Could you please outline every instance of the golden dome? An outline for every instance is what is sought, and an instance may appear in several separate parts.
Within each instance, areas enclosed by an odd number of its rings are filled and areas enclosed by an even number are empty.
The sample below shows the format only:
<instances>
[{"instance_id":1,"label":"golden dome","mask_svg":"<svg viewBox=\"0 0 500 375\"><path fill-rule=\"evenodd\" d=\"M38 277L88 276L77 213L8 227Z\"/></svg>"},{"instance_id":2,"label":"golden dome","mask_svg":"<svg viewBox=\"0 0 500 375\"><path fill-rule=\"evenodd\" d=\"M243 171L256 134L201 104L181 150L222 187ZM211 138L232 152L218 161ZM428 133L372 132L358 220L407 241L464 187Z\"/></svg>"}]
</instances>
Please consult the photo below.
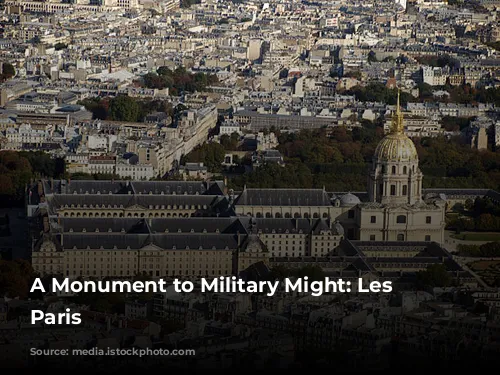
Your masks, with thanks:
<instances>
[{"instance_id":1,"label":"golden dome","mask_svg":"<svg viewBox=\"0 0 500 375\"><path fill-rule=\"evenodd\" d=\"M403 162L406 161L418 161L418 156L416 148L412 140L403 134L391 133L382 139L378 145L375 152L375 158L379 161Z\"/></svg>"},{"instance_id":2,"label":"golden dome","mask_svg":"<svg viewBox=\"0 0 500 375\"><path fill-rule=\"evenodd\" d=\"M418 156L416 148L412 140L404 134L403 117L400 108L400 104L399 91L398 93L396 115L393 117L391 133L382 139L375 150L375 158L379 161L389 161L393 162L410 161L418 161Z\"/></svg>"}]
</instances>

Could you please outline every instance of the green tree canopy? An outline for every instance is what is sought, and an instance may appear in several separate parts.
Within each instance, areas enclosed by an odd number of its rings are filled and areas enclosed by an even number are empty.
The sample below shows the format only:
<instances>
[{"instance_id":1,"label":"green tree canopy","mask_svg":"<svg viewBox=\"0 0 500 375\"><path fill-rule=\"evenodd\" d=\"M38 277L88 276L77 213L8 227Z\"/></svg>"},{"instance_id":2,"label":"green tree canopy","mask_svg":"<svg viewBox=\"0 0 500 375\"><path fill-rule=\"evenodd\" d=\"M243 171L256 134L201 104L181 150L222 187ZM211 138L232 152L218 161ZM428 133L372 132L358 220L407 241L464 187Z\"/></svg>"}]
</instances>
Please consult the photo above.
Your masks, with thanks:
<instances>
[{"instance_id":1,"label":"green tree canopy","mask_svg":"<svg viewBox=\"0 0 500 375\"><path fill-rule=\"evenodd\" d=\"M224 147L218 143L210 142L212 143L205 143L202 145L196 147L188 154L184 157L181 163L190 162L203 162L204 164L210 172L217 172L221 170L221 164L224 160L225 154L226 153Z\"/></svg>"},{"instance_id":2,"label":"green tree canopy","mask_svg":"<svg viewBox=\"0 0 500 375\"><path fill-rule=\"evenodd\" d=\"M435 264L430 266L424 271L419 271L417 274L417 282L419 286L423 287L427 286L434 287L446 287L451 285L452 279L447 270L445 266L441 264Z\"/></svg>"},{"instance_id":3,"label":"green tree canopy","mask_svg":"<svg viewBox=\"0 0 500 375\"><path fill-rule=\"evenodd\" d=\"M35 278L35 275L30 263L25 260L17 259L12 261L2 260L0 258L0 297L6 296L10 298L20 297L25 299L28 295L32 284Z\"/></svg>"},{"instance_id":4,"label":"green tree canopy","mask_svg":"<svg viewBox=\"0 0 500 375\"><path fill-rule=\"evenodd\" d=\"M118 121L136 122L141 120L140 117L141 111L137 101L130 97L125 95L119 95L111 100L110 105L110 109L109 113L112 119Z\"/></svg>"}]
</instances>

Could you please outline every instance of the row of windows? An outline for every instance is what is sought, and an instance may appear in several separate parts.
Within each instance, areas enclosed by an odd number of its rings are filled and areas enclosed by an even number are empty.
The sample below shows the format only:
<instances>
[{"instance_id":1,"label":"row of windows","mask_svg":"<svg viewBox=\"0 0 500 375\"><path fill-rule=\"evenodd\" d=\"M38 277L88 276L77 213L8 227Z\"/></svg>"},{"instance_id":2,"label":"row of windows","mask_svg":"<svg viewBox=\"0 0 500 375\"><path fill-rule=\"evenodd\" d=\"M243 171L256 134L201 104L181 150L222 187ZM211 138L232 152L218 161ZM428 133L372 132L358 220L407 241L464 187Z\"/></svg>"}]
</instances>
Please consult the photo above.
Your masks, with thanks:
<instances>
[{"instance_id":1,"label":"row of windows","mask_svg":"<svg viewBox=\"0 0 500 375\"><path fill-rule=\"evenodd\" d=\"M127 213L126 217L144 218L145 217L163 217L161 218L168 217L192 217L201 216L201 214L194 214L196 213L191 214L173 213L174 214L169 213L165 214L165 213L158 214L160 213L150 213L147 215L144 213L139 214L137 213L131 214L133 213ZM125 217L124 213L100 213L100 214L96 212L95 214L91 213L85 213L87 212L81 213L79 212L75 214L74 212L69 213L65 211L61 216L68 217L103 217L101 218L108 217Z\"/></svg>"},{"instance_id":2,"label":"row of windows","mask_svg":"<svg viewBox=\"0 0 500 375\"><path fill-rule=\"evenodd\" d=\"M404 215L398 215L396 219L396 222L400 224L405 224L407 220L406 216ZM426 216L426 224L431 224L432 222L432 217L430 216ZM377 221L377 217L375 216L371 216L370 222L372 223L376 223Z\"/></svg>"},{"instance_id":3,"label":"row of windows","mask_svg":"<svg viewBox=\"0 0 500 375\"><path fill-rule=\"evenodd\" d=\"M405 174L409 174L407 173L411 170L406 167L408 166L403 166L403 170L402 173ZM392 166L391 171L392 174L396 174L397 173L397 169L396 166ZM382 167L382 173L386 173L386 167L384 164ZM415 167L413 165L412 169L414 173L415 170Z\"/></svg>"},{"instance_id":4,"label":"row of windows","mask_svg":"<svg viewBox=\"0 0 500 375\"><path fill-rule=\"evenodd\" d=\"M255 216L257 217L255 218L273 218L273 214L268 212L263 216L262 212L257 212ZM285 213L284 215L281 213L275 213L274 218L292 218L292 214L290 213ZM298 213L294 213L296 214L293 214L293 218L310 218L310 217L309 213L305 213L302 215ZM314 213L311 218L320 218L320 216L318 213ZM329 213L323 213L321 218L327 218L329 217ZM251 212L247 212L247 216L253 216Z\"/></svg>"},{"instance_id":5,"label":"row of windows","mask_svg":"<svg viewBox=\"0 0 500 375\"><path fill-rule=\"evenodd\" d=\"M397 237L397 241L405 241L405 235L403 234L398 234ZM428 242L432 241L431 240L431 236L430 235L426 235L425 237L425 241ZM370 235L370 241L376 241L376 235Z\"/></svg>"}]
</instances>

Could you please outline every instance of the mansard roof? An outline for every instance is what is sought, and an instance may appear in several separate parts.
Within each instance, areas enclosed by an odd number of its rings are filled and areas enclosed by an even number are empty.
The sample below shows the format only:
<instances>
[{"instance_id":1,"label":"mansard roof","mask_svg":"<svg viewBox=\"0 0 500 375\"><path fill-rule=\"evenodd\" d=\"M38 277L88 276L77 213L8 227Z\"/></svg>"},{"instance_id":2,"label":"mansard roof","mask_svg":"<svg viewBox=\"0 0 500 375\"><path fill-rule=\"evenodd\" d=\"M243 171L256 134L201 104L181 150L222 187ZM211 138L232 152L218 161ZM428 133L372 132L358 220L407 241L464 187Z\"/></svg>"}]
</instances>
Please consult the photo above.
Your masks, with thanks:
<instances>
[{"instance_id":1,"label":"mansard roof","mask_svg":"<svg viewBox=\"0 0 500 375\"><path fill-rule=\"evenodd\" d=\"M322 189L244 189L242 193L237 197L235 204L242 206L331 206L331 202L328 193Z\"/></svg>"},{"instance_id":2,"label":"mansard roof","mask_svg":"<svg viewBox=\"0 0 500 375\"><path fill-rule=\"evenodd\" d=\"M135 206L139 206L146 209L150 207L174 205L194 205L211 206L220 203L221 200L225 200L225 197L206 195L135 195L91 194L58 194L47 198L49 204L54 208L62 208L66 206L82 207L91 208L89 206L111 208L127 208Z\"/></svg>"},{"instance_id":3,"label":"mansard roof","mask_svg":"<svg viewBox=\"0 0 500 375\"><path fill-rule=\"evenodd\" d=\"M53 218L51 224L53 231L59 233L125 233L132 234L149 233L153 234L172 233L198 233L245 234L261 232L266 233L308 233L320 234L322 230L332 230L332 234L336 232L335 228L331 229L327 219L310 219L300 218L296 219L284 218L256 218L229 216L227 217L213 217L209 219L201 217L155 218L106 217L86 218L65 217Z\"/></svg>"},{"instance_id":4,"label":"mansard roof","mask_svg":"<svg viewBox=\"0 0 500 375\"><path fill-rule=\"evenodd\" d=\"M129 194L176 195L224 195L225 186L223 181L143 181L109 180L43 180L42 182L45 194Z\"/></svg>"},{"instance_id":5,"label":"mansard roof","mask_svg":"<svg viewBox=\"0 0 500 375\"><path fill-rule=\"evenodd\" d=\"M96 250L122 250L126 249L135 250L147 249L150 246L161 249L170 250L214 250L222 250L226 249L231 250L237 249L238 245L238 240L236 235L232 234L187 234L183 233L143 234L98 233L65 233L59 246L65 250L83 250L87 249Z\"/></svg>"}]
</instances>

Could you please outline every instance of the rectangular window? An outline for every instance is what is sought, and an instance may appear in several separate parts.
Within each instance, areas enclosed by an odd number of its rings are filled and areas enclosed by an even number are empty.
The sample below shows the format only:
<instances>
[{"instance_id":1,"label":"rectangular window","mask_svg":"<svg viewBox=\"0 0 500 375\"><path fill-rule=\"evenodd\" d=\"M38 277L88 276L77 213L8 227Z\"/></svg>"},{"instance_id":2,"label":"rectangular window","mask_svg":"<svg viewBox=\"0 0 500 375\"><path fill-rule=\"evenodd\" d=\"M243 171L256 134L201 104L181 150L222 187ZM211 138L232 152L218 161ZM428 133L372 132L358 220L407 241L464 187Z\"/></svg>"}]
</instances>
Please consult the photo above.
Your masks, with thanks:
<instances>
[{"instance_id":1,"label":"rectangular window","mask_svg":"<svg viewBox=\"0 0 500 375\"><path fill-rule=\"evenodd\" d=\"M348 218L354 218L354 210L349 210L348 213Z\"/></svg>"},{"instance_id":2,"label":"rectangular window","mask_svg":"<svg viewBox=\"0 0 500 375\"><path fill-rule=\"evenodd\" d=\"M425 238L425 240L426 242L430 242L431 240L431 236L430 235L426 235Z\"/></svg>"},{"instance_id":3,"label":"rectangular window","mask_svg":"<svg viewBox=\"0 0 500 375\"><path fill-rule=\"evenodd\" d=\"M370 241L375 241L375 237L376 239L375 235L370 235Z\"/></svg>"},{"instance_id":4,"label":"rectangular window","mask_svg":"<svg viewBox=\"0 0 500 375\"><path fill-rule=\"evenodd\" d=\"M395 185L391 185L390 190L390 195L392 196L396 195L396 187Z\"/></svg>"},{"instance_id":5,"label":"rectangular window","mask_svg":"<svg viewBox=\"0 0 500 375\"><path fill-rule=\"evenodd\" d=\"M431 216L426 216L426 222L427 224L431 224L432 220Z\"/></svg>"},{"instance_id":6,"label":"rectangular window","mask_svg":"<svg viewBox=\"0 0 500 375\"><path fill-rule=\"evenodd\" d=\"M407 194L407 185L403 185L402 188L402 193L405 197Z\"/></svg>"},{"instance_id":7,"label":"rectangular window","mask_svg":"<svg viewBox=\"0 0 500 375\"><path fill-rule=\"evenodd\" d=\"M371 223L376 223L376 216L371 216Z\"/></svg>"}]
</instances>

